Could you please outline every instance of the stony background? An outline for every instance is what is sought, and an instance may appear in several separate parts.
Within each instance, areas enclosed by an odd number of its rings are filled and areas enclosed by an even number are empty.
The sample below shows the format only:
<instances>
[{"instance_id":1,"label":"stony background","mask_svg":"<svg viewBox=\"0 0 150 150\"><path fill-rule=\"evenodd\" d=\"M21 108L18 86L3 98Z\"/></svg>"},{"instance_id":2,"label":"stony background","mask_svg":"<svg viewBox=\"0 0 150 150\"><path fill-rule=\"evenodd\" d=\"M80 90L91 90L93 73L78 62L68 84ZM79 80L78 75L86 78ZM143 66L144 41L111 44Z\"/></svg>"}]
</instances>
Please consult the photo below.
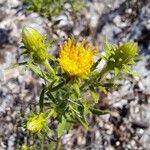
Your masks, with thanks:
<instances>
[{"instance_id":1,"label":"stony background","mask_svg":"<svg viewBox=\"0 0 150 150\"><path fill-rule=\"evenodd\" d=\"M20 118L20 113L24 114L29 112L29 105L35 109L36 101L38 97L40 89L41 81L37 79L31 71L25 70L22 68L6 69L12 64L23 59L20 57L18 48L21 40L21 30L24 25L29 25L38 29L43 33L47 33L51 37L58 41L58 45L52 47L53 52L57 52L58 46L68 35L73 34L76 36L85 37L89 40L98 45L101 51L105 34L109 39L110 41L115 43L123 41L132 40L137 41L141 49L140 54L141 58L133 68L142 76L138 77L134 77L129 76L123 81L121 81L122 86L114 91L110 91L108 95L100 95L103 97L98 105L99 108L110 108L113 113L101 117L89 116L89 119L91 128L89 131L85 131L82 127L77 126L70 134L66 134L63 138L64 150L68 150L72 149L79 150L150 150L150 2L146 0L86 0L86 9L81 10L81 14L73 15L68 11L64 12L59 16L54 18L51 22L35 13L30 13L26 11L24 2L17 0L0 0L0 150L17 150L19 144L26 143L32 143L32 139L30 141L23 128L19 128L22 121Z\"/></svg>"}]
</instances>

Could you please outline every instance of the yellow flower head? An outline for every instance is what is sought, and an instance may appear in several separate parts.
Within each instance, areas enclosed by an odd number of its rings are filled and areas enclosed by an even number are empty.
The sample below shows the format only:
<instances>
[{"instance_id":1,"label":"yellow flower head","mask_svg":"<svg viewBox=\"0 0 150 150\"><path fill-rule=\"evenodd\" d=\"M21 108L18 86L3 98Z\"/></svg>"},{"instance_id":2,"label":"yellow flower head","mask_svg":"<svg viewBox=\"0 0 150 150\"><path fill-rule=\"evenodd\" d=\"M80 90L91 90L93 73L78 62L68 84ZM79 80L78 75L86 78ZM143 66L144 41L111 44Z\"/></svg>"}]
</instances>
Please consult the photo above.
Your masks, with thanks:
<instances>
[{"instance_id":1,"label":"yellow flower head","mask_svg":"<svg viewBox=\"0 0 150 150\"><path fill-rule=\"evenodd\" d=\"M90 71L90 69L94 61L93 58L94 55L97 50L96 48L92 49L91 43L86 46L85 45L85 40L81 40L83 41L80 43L74 42L76 41L72 38L73 39L68 38L68 40L64 42L64 44L60 46L60 53L59 62L61 67L72 76L80 76L87 75Z\"/></svg>"}]
</instances>

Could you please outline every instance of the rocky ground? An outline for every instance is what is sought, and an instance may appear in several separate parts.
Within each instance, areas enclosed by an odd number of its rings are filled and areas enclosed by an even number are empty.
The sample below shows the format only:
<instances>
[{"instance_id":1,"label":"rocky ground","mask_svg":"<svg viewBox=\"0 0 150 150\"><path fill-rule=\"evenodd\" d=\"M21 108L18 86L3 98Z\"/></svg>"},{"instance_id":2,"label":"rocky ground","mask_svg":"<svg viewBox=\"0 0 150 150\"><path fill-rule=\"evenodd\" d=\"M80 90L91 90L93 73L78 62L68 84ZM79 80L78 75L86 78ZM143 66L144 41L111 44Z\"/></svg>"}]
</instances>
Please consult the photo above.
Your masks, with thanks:
<instances>
[{"instance_id":1,"label":"rocky ground","mask_svg":"<svg viewBox=\"0 0 150 150\"><path fill-rule=\"evenodd\" d=\"M86 0L86 9L81 10L81 14L73 15L68 11L64 12L59 16L54 18L51 22L35 13L30 13L26 11L24 2L17 0L0 0L0 150L17 150L19 144L30 142L23 128L19 128L22 121L20 118L20 113L24 114L29 112L29 105L34 108L35 102L38 98L40 87L41 83L36 78L32 72L21 68L6 69L12 64L23 59L19 55L19 49L18 49L21 39L21 30L24 25L29 25L38 29L43 33L46 33L58 41L58 45L52 48L53 52L57 53L58 46L68 35L73 34L78 37L84 37L96 44L100 45L99 49L102 50L102 45L105 34L110 41L115 43L128 40L133 40L138 42L141 50L140 52L141 58L133 68L140 74L140 77L134 77L129 76L122 82L122 86L114 91L109 92L108 96L104 95L98 105L99 108L110 108L112 113L101 117L89 116L91 129L87 132L80 127L76 127L70 134L65 134L62 140L64 145L63 149L68 150L72 149L81 150L150 150L150 76L150 8L150 4L148 0L104 0Z\"/></svg>"}]
</instances>

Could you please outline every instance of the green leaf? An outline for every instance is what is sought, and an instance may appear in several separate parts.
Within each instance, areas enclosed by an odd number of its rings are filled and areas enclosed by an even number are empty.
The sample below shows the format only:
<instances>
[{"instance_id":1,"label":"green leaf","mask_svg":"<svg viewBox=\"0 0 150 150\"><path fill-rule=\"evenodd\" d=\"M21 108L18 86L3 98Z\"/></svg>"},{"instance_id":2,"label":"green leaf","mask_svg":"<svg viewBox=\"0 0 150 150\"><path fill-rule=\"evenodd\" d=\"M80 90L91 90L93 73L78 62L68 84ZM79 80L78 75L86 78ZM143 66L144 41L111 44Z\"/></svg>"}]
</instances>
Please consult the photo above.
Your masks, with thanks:
<instances>
[{"instance_id":1,"label":"green leaf","mask_svg":"<svg viewBox=\"0 0 150 150\"><path fill-rule=\"evenodd\" d=\"M40 111L43 112L44 102L44 97L46 90L45 91L45 86L43 84L43 88L40 95L39 105L40 107Z\"/></svg>"},{"instance_id":2,"label":"green leaf","mask_svg":"<svg viewBox=\"0 0 150 150\"><path fill-rule=\"evenodd\" d=\"M70 81L70 78L67 78L66 81L63 81L58 84L54 87L50 89L48 90L52 92L56 91L61 88Z\"/></svg>"},{"instance_id":3,"label":"green leaf","mask_svg":"<svg viewBox=\"0 0 150 150\"><path fill-rule=\"evenodd\" d=\"M21 63L16 63L12 64L8 67L5 69L13 69L17 67L22 66L27 64L27 62L19 62Z\"/></svg>"},{"instance_id":4,"label":"green leaf","mask_svg":"<svg viewBox=\"0 0 150 150\"><path fill-rule=\"evenodd\" d=\"M106 53L109 53L111 50L111 44L109 43L107 38L105 38L104 49Z\"/></svg>"},{"instance_id":5,"label":"green leaf","mask_svg":"<svg viewBox=\"0 0 150 150\"><path fill-rule=\"evenodd\" d=\"M120 70L116 67L114 69L115 76L117 76L119 74Z\"/></svg>"},{"instance_id":6,"label":"green leaf","mask_svg":"<svg viewBox=\"0 0 150 150\"><path fill-rule=\"evenodd\" d=\"M101 86L99 86L99 89L106 94L107 94L107 91L105 87Z\"/></svg>"},{"instance_id":7,"label":"green leaf","mask_svg":"<svg viewBox=\"0 0 150 150\"><path fill-rule=\"evenodd\" d=\"M99 98L99 94L97 92L91 91L91 95L95 103L98 103Z\"/></svg>"},{"instance_id":8,"label":"green leaf","mask_svg":"<svg viewBox=\"0 0 150 150\"><path fill-rule=\"evenodd\" d=\"M65 83L63 82L60 83L51 89L49 90L52 92L56 91L62 87L62 85L63 87Z\"/></svg>"},{"instance_id":9,"label":"green leaf","mask_svg":"<svg viewBox=\"0 0 150 150\"><path fill-rule=\"evenodd\" d=\"M92 71L94 71L102 59L103 56L99 56L101 57L95 62L91 68Z\"/></svg>"},{"instance_id":10,"label":"green leaf","mask_svg":"<svg viewBox=\"0 0 150 150\"><path fill-rule=\"evenodd\" d=\"M130 69L129 66L125 65L124 64L122 71L125 73L130 74L134 76L140 76L138 73Z\"/></svg>"},{"instance_id":11,"label":"green leaf","mask_svg":"<svg viewBox=\"0 0 150 150\"><path fill-rule=\"evenodd\" d=\"M31 62L29 61L27 65L35 74L41 76L42 78L42 75L41 70L37 67Z\"/></svg>"},{"instance_id":12,"label":"green leaf","mask_svg":"<svg viewBox=\"0 0 150 150\"><path fill-rule=\"evenodd\" d=\"M65 118L63 116L62 119L60 123L58 125L57 131L58 137L60 137L65 133L66 129L66 124L67 122Z\"/></svg>"},{"instance_id":13,"label":"green leaf","mask_svg":"<svg viewBox=\"0 0 150 150\"><path fill-rule=\"evenodd\" d=\"M81 96L80 95L80 89L79 85L75 83L74 85L73 83L73 87L74 93L76 96L77 97Z\"/></svg>"},{"instance_id":14,"label":"green leaf","mask_svg":"<svg viewBox=\"0 0 150 150\"><path fill-rule=\"evenodd\" d=\"M104 115L110 113L108 110L103 110L92 108L90 108L90 110L93 114L100 115Z\"/></svg>"},{"instance_id":15,"label":"green leaf","mask_svg":"<svg viewBox=\"0 0 150 150\"><path fill-rule=\"evenodd\" d=\"M48 150L55 150L56 144L56 142L51 141L49 145L48 143Z\"/></svg>"},{"instance_id":16,"label":"green leaf","mask_svg":"<svg viewBox=\"0 0 150 150\"><path fill-rule=\"evenodd\" d=\"M115 84L113 83L104 83L104 87L108 88L112 88Z\"/></svg>"},{"instance_id":17,"label":"green leaf","mask_svg":"<svg viewBox=\"0 0 150 150\"><path fill-rule=\"evenodd\" d=\"M80 104L83 106L78 106L77 111L79 112L80 116L81 117L77 116L78 121L83 125L83 128L84 126L87 130L88 128L88 123L86 119L86 113L85 109L86 109L84 105L80 102Z\"/></svg>"},{"instance_id":18,"label":"green leaf","mask_svg":"<svg viewBox=\"0 0 150 150\"><path fill-rule=\"evenodd\" d=\"M56 104L57 104L57 101L53 95L49 90L47 93L47 94L50 99L50 101L51 99L53 103Z\"/></svg>"},{"instance_id":19,"label":"green leaf","mask_svg":"<svg viewBox=\"0 0 150 150\"><path fill-rule=\"evenodd\" d=\"M57 60L53 55L49 54L48 53L48 57L50 60L57 61Z\"/></svg>"},{"instance_id":20,"label":"green leaf","mask_svg":"<svg viewBox=\"0 0 150 150\"><path fill-rule=\"evenodd\" d=\"M52 80L50 84L49 84L47 89L51 90L53 86L56 82L58 80L53 80L53 82Z\"/></svg>"},{"instance_id":21,"label":"green leaf","mask_svg":"<svg viewBox=\"0 0 150 150\"><path fill-rule=\"evenodd\" d=\"M86 129L90 128L88 126L88 124L85 118L80 118L78 117L77 119L82 125L85 129Z\"/></svg>"}]
</instances>

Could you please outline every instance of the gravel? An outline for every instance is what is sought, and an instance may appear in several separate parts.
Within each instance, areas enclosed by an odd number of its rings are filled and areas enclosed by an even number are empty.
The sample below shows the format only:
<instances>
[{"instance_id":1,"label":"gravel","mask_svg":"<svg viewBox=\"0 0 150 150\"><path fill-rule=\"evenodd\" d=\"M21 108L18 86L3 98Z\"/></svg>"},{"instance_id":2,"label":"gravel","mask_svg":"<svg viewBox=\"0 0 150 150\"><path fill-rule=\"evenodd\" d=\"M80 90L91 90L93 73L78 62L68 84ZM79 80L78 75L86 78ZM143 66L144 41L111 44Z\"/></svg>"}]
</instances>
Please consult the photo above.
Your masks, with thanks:
<instances>
[{"instance_id":1,"label":"gravel","mask_svg":"<svg viewBox=\"0 0 150 150\"><path fill-rule=\"evenodd\" d=\"M62 139L63 149L68 150L72 149L79 150L123 150L146 150L150 149L150 77L150 36L149 32L150 28L150 3L146 0L142 1L138 0L127 1L123 0L117 0L113 1L109 0L105 1L99 0L88 0L86 9L76 16L72 16L70 12L63 12L59 17L54 17L51 22L35 13L26 12L24 3L18 0L1 0L0 3L0 150L14 150L19 149L18 144L28 143L32 143L33 140L29 141L26 131L21 127L22 119L19 115L26 114L30 111L29 106L34 110L37 102L40 91L41 81L37 79L33 73L21 67L17 68L7 69L12 64L24 59L18 55L20 54L18 47L21 40L21 30L25 25L29 25L38 29L43 33L47 33L50 38L54 38L57 42L58 45L54 46L51 49L52 53L57 53L58 46L68 35L82 36L96 44L100 45L100 51L102 51L102 44L104 40L104 36L107 36L110 41L116 43L129 40L137 41L140 47L140 59L133 68L141 75L138 77L127 76L125 80L121 81L122 86L115 90L110 92L106 95L102 94L102 98L97 107L102 108L109 108L112 113L100 117L89 115L90 128L87 132L80 126L76 125L74 129L68 134L64 135Z\"/></svg>"}]
</instances>

